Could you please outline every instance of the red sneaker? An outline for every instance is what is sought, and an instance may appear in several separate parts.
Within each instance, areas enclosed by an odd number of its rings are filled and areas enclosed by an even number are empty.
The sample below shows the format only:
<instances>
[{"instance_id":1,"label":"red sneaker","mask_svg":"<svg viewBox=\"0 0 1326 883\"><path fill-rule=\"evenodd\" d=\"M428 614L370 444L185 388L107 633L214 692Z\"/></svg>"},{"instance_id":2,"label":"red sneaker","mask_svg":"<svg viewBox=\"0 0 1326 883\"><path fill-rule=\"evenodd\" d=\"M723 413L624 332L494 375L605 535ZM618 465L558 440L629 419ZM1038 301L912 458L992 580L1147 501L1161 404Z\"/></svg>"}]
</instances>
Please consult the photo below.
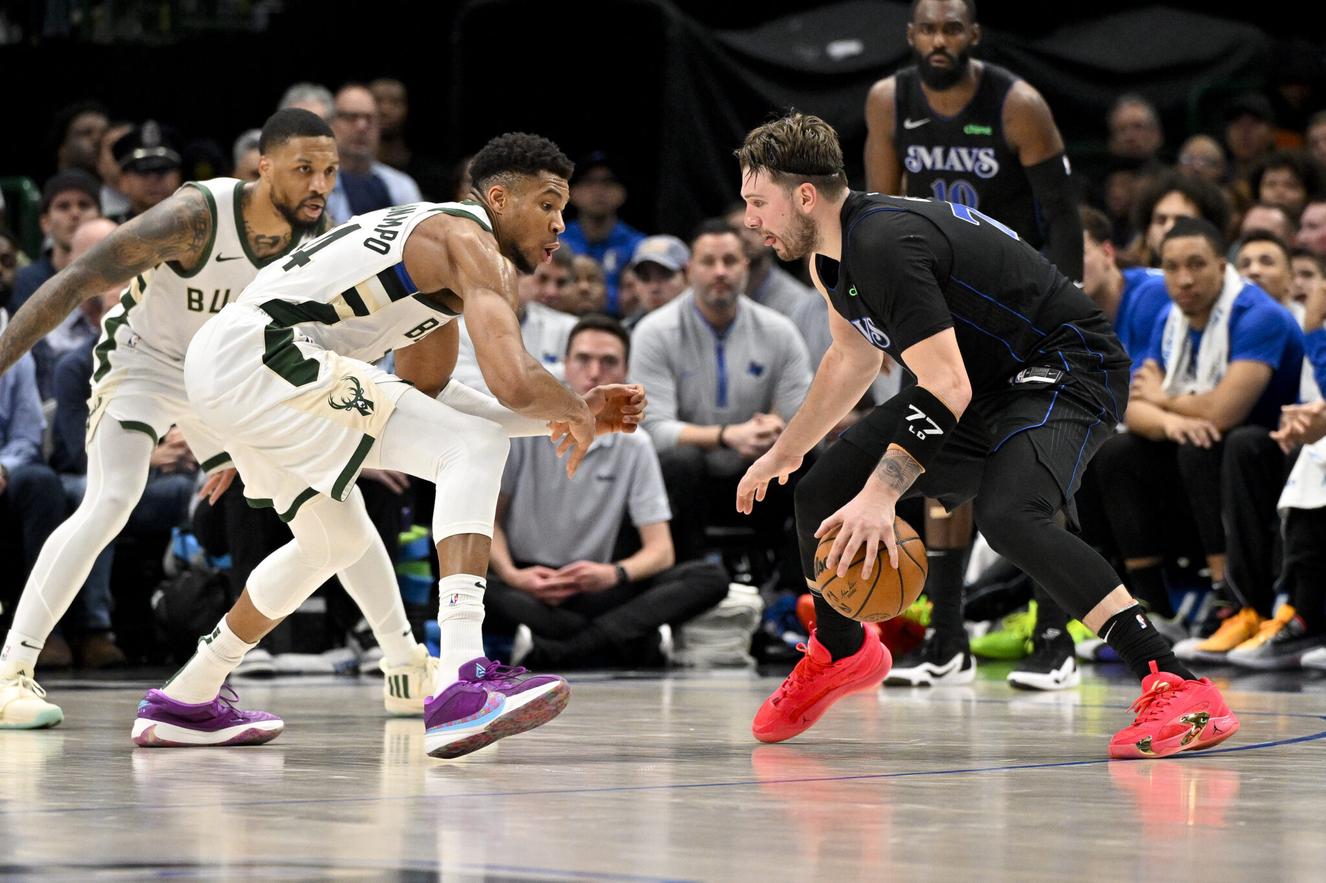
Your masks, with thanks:
<instances>
[{"instance_id":1,"label":"red sneaker","mask_svg":"<svg viewBox=\"0 0 1326 883\"><path fill-rule=\"evenodd\" d=\"M853 655L835 662L813 632L807 645L798 645L805 655L777 690L765 701L754 718L751 731L760 742L780 742L799 734L814 724L834 702L852 693L870 690L878 687L891 668L892 658L887 648L878 640L867 634L861 648Z\"/></svg>"},{"instance_id":2,"label":"red sneaker","mask_svg":"<svg viewBox=\"0 0 1326 883\"><path fill-rule=\"evenodd\" d=\"M1131 706L1137 715L1132 724L1114 735L1108 750L1112 759L1135 759L1164 757L1186 750L1200 750L1219 744L1238 731L1241 724L1226 704L1217 688L1208 679L1188 680L1159 670L1152 660L1150 673L1142 683L1143 693Z\"/></svg>"}]
</instances>

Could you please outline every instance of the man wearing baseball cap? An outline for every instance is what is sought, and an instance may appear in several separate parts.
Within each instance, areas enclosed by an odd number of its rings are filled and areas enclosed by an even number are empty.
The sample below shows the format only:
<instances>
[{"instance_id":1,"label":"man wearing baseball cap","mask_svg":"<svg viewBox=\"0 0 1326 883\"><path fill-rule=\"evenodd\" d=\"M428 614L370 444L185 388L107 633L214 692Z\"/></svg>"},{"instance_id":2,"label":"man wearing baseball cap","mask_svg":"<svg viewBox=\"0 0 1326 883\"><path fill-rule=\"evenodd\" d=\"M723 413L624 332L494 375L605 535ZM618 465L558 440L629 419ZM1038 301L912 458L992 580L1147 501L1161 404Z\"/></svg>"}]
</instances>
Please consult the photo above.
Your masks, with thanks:
<instances>
[{"instance_id":1,"label":"man wearing baseball cap","mask_svg":"<svg viewBox=\"0 0 1326 883\"><path fill-rule=\"evenodd\" d=\"M685 289L686 281L684 271L690 258L690 250L680 238L668 235L655 235L643 239L636 247L630 261L626 266L636 277L637 309L630 318L627 327L632 327L640 318L674 299Z\"/></svg>"},{"instance_id":2,"label":"man wearing baseball cap","mask_svg":"<svg viewBox=\"0 0 1326 883\"><path fill-rule=\"evenodd\" d=\"M182 185L182 160L172 132L154 121L150 120L128 132L113 144L112 153L121 173L118 187L129 200L130 206L128 213L112 219L121 223L144 212L167 198Z\"/></svg>"},{"instance_id":3,"label":"man wearing baseball cap","mask_svg":"<svg viewBox=\"0 0 1326 883\"><path fill-rule=\"evenodd\" d=\"M83 221L101 215L99 196L100 183L88 173L76 168L57 173L48 180L43 189L39 220L46 242L40 257L18 271L9 305L11 316L38 287L70 262L70 247L74 232Z\"/></svg>"}]
</instances>

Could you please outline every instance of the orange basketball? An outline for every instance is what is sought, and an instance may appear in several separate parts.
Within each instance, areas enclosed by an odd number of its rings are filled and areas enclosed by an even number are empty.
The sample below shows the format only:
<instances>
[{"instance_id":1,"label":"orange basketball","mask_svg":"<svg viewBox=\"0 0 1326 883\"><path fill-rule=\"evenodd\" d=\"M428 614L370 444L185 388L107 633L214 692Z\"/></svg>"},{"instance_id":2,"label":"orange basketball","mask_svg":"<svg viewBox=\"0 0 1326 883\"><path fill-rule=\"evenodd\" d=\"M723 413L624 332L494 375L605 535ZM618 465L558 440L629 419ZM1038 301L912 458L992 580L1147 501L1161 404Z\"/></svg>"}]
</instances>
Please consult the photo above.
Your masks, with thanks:
<instances>
[{"instance_id":1,"label":"orange basketball","mask_svg":"<svg viewBox=\"0 0 1326 883\"><path fill-rule=\"evenodd\" d=\"M860 547L845 576L840 578L834 570L827 569L825 562L830 553L837 531L830 532L820 540L815 557L815 576L818 589L835 610L852 619L864 622L880 622L900 615L922 592L927 576L928 566L923 542L911 526L899 517L894 523L900 565L896 570L891 566L886 548L881 544L876 562L868 579L863 579L861 573L866 554L865 544Z\"/></svg>"}]
</instances>

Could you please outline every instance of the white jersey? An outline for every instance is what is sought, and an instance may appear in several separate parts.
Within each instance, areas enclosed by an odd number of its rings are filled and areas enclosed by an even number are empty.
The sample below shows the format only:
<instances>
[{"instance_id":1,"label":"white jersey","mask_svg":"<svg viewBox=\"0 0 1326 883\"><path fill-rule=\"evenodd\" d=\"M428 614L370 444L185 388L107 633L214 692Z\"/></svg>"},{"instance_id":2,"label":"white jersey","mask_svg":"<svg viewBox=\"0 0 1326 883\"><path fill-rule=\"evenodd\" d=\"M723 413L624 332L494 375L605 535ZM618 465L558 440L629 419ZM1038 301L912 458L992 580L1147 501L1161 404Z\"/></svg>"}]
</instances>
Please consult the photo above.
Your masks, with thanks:
<instances>
[{"instance_id":1,"label":"white jersey","mask_svg":"<svg viewBox=\"0 0 1326 883\"><path fill-rule=\"evenodd\" d=\"M177 262L165 262L131 280L120 301L104 318L102 338L96 348L95 380L110 372L117 350L128 346L180 368L191 339L202 325L242 292L266 265L284 257L289 250L262 260L253 254L243 230L242 209L244 182L230 177L184 184L203 193L212 217L212 235L194 269L186 272Z\"/></svg>"},{"instance_id":2,"label":"white jersey","mask_svg":"<svg viewBox=\"0 0 1326 883\"><path fill-rule=\"evenodd\" d=\"M298 387L309 381L287 345L297 334L325 350L365 362L374 362L390 351L414 343L453 320L458 315L420 292L406 271L403 260L405 242L416 225L440 212L468 218L491 232L491 224L482 206L469 203L419 203L394 207L354 217L262 270L238 300L239 305L260 309L271 318L265 363Z\"/></svg>"}]
</instances>

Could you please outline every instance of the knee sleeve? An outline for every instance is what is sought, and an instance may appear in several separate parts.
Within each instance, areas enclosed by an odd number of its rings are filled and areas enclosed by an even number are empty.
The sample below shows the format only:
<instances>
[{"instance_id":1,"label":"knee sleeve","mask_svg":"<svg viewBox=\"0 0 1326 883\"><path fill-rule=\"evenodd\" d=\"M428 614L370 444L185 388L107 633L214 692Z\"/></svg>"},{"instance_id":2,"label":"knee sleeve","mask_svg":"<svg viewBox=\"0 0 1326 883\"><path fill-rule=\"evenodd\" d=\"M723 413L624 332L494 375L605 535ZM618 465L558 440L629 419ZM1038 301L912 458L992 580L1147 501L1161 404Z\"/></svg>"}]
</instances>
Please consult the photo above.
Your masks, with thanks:
<instances>
[{"instance_id":1,"label":"knee sleeve","mask_svg":"<svg viewBox=\"0 0 1326 883\"><path fill-rule=\"evenodd\" d=\"M455 535L476 534L491 537L502 476L510 444L504 428L488 421L477 421L475 426L466 433L461 444L442 460L435 474L436 493L433 520L433 537L435 542Z\"/></svg>"},{"instance_id":2,"label":"knee sleeve","mask_svg":"<svg viewBox=\"0 0 1326 883\"><path fill-rule=\"evenodd\" d=\"M289 615L314 591L337 571L350 567L363 556L370 543L377 541L376 533L364 507L362 495L356 486L343 503L321 496L302 507L289 526L295 538L262 561L250 574L246 588L253 605L267 618L277 620Z\"/></svg>"}]
</instances>

